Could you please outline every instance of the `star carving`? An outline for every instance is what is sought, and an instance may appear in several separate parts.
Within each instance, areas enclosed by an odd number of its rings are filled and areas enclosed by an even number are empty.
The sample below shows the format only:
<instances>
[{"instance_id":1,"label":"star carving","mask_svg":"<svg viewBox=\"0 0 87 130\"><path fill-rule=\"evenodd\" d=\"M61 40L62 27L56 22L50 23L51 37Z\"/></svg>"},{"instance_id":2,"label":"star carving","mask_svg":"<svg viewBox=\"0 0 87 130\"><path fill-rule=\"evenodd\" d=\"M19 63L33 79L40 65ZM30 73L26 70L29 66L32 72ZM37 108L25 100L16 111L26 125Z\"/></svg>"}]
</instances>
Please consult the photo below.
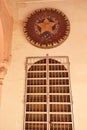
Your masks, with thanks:
<instances>
[{"instance_id":1,"label":"star carving","mask_svg":"<svg viewBox=\"0 0 87 130\"><path fill-rule=\"evenodd\" d=\"M27 16L27 17L24 23L24 33L28 41L32 44L37 47L44 48L50 48L58 46L64 42L67 38L69 34L70 30L70 24L69 20L65 14L61 11L57 9L49 8L45 8L43 9L38 9L33 12Z\"/></svg>"},{"instance_id":2,"label":"star carving","mask_svg":"<svg viewBox=\"0 0 87 130\"><path fill-rule=\"evenodd\" d=\"M41 23L40 23L35 24L41 28L40 34L41 32L41 34L47 31L51 32L52 33L53 33L53 29L51 28L57 23L54 21L50 22L47 18Z\"/></svg>"}]
</instances>

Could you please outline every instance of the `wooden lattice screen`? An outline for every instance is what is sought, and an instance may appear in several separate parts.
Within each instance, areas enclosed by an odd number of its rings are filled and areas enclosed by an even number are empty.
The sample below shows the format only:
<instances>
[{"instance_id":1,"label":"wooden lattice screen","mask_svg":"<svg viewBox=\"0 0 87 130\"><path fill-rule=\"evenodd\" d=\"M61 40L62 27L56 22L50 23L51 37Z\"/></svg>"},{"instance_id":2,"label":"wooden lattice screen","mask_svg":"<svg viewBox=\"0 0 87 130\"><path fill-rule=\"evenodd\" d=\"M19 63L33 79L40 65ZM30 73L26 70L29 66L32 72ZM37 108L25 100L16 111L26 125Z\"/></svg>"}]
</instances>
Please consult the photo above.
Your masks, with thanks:
<instances>
[{"instance_id":1,"label":"wooden lattice screen","mask_svg":"<svg viewBox=\"0 0 87 130\"><path fill-rule=\"evenodd\" d=\"M26 85L25 98L24 121L24 130L73 130L73 122L72 103L71 88L70 86L69 61L68 57L65 56L51 57L47 55L46 57L28 57L26 60Z\"/></svg>"}]
</instances>

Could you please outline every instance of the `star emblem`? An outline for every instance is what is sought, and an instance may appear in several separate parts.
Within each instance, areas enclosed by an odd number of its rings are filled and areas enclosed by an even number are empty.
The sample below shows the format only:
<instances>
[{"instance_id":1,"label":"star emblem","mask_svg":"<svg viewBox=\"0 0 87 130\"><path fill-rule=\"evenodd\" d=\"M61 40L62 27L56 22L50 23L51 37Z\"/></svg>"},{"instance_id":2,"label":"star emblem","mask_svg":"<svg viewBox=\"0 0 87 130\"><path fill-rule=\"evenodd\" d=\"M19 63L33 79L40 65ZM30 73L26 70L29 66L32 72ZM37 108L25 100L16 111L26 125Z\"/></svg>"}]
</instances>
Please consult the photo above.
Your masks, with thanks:
<instances>
[{"instance_id":1,"label":"star emblem","mask_svg":"<svg viewBox=\"0 0 87 130\"><path fill-rule=\"evenodd\" d=\"M45 8L43 9L38 9L31 13L27 18L24 23L24 33L28 41L34 45L34 46L42 48L50 48L58 46L64 42L67 38L69 34L70 30L70 23L66 15L61 11L57 9L49 8Z\"/></svg>"},{"instance_id":2,"label":"star emblem","mask_svg":"<svg viewBox=\"0 0 87 130\"><path fill-rule=\"evenodd\" d=\"M41 32L41 34L47 31L50 31L48 32L53 33L53 29L51 28L57 23L55 21L51 21L51 23L47 18L41 23L40 23L35 24L41 28L40 34Z\"/></svg>"}]
</instances>

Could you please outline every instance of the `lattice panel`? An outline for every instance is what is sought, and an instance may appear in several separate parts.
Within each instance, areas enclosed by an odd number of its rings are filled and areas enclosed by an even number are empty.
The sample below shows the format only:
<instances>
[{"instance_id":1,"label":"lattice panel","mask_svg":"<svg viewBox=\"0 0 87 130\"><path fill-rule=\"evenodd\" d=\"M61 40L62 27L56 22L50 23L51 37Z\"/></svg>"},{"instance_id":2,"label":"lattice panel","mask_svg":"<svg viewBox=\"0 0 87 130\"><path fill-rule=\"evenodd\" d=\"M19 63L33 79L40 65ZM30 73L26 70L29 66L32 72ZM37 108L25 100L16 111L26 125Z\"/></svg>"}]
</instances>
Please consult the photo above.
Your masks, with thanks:
<instances>
[{"instance_id":1,"label":"lattice panel","mask_svg":"<svg viewBox=\"0 0 87 130\"><path fill-rule=\"evenodd\" d=\"M46 57L28 57L26 60L26 82L25 101L25 113L24 126L24 130L73 130L73 123L72 104L72 100L70 83L69 70L69 61L68 57L65 56L61 57L51 57L47 55Z\"/></svg>"}]
</instances>

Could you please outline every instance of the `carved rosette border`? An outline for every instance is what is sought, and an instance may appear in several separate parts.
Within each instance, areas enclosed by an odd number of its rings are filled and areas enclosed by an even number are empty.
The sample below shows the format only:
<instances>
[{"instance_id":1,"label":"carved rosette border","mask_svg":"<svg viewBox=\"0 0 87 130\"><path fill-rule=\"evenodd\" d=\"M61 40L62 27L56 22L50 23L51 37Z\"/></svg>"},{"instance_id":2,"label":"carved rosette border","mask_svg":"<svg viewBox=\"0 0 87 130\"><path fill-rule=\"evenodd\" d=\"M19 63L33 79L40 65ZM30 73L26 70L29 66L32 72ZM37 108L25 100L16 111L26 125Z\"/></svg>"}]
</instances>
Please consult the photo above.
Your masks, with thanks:
<instances>
[{"instance_id":1,"label":"carved rosette border","mask_svg":"<svg viewBox=\"0 0 87 130\"><path fill-rule=\"evenodd\" d=\"M27 17L24 22L24 33L28 41L35 46L41 48L51 48L61 45L67 38L70 32L70 23L68 18L63 12L58 9L50 8L40 8L42 9L38 9L33 12L27 16ZM52 31L49 30L50 26L49 28L50 23L48 26L48 30L47 30L42 33L41 32L42 29L40 24L45 23L46 19L47 19L49 23L55 22L54 23L56 24L52 27ZM46 26L43 26L43 30L44 28Z\"/></svg>"}]
</instances>

